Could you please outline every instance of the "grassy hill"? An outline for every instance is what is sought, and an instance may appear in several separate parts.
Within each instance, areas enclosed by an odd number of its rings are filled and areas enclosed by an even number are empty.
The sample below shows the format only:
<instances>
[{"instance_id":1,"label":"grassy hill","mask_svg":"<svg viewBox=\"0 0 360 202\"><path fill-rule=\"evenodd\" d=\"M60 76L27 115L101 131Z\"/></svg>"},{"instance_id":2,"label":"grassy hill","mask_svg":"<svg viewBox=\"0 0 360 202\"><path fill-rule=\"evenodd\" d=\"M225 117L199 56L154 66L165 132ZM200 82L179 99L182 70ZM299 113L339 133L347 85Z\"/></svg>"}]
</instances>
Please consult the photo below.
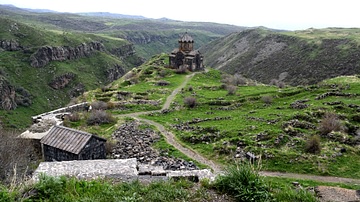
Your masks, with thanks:
<instances>
[{"instance_id":1,"label":"grassy hill","mask_svg":"<svg viewBox=\"0 0 360 202\"><path fill-rule=\"evenodd\" d=\"M197 49L212 40L224 36L233 32L244 30L244 27L216 23L198 22L185 22L172 20L154 19L133 17L102 13L81 13L77 14L50 12L45 13L41 12L38 13L10 6L0 5L0 14L9 18L14 19L43 28L55 30L66 31L89 32L108 35L113 37L126 39L134 44L139 55L144 58L149 59L154 55L164 52L168 52L177 47L177 40L186 30L194 36Z\"/></svg>"},{"instance_id":2,"label":"grassy hill","mask_svg":"<svg viewBox=\"0 0 360 202\"><path fill-rule=\"evenodd\" d=\"M73 98L83 92L101 86L103 86L112 81L114 77L122 75L112 75L123 69L123 74L128 70L139 64L140 60L136 55L130 43L125 40L95 34L91 34L72 32L63 32L56 30L48 30L26 24L6 18L0 17L0 41L4 44L12 44L13 47L5 45L0 50L0 59L1 63L0 67L1 77L7 84L4 88L9 87L16 92L16 96L11 97L17 102L17 109L14 111L0 111L0 120L5 127L10 127L21 128L27 126L31 123L30 116L52 109L64 106ZM92 42L100 42L103 46L103 51L92 51L91 54L85 57L76 56L75 52L76 59L70 60L54 60L44 67L31 67L31 57L43 46L54 48L55 47L64 47L75 48L84 44L88 45ZM61 89L57 89L49 85L53 82L62 82L61 78L66 74L71 75L71 80L67 81ZM22 103L22 98L27 99L26 103ZM50 55L57 56L54 52L49 52ZM122 57L118 50L123 50Z\"/></svg>"},{"instance_id":3,"label":"grassy hill","mask_svg":"<svg viewBox=\"0 0 360 202\"><path fill-rule=\"evenodd\" d=\"M358 168L360 164L359 151L359 137L360 105L359 98L360 80L359 76L346 76L325 80L315 85L279 88L275 86L261 84L248 79L227 75L217 70L210 70L209 72L196 74L187 85L177 96L167 112L155 112L141 117L161 123L169 130L173 132L182 143L196 150L208 158L224 164L230 164L239 160L249 158L250 152L262 163L265 170L360 178ZM112 84L104 91L99 89L87 93L81 98L88 101L102 100L110 103L113 108L108 110L114 115L123 114L141 111L150 111L160 109L166 96L179 85L186 75L175 73L171 70L166 69L166 55L154 58L149 62L138 68L131 71L128 75ZM195 98L195 107L191 107L186 100L190 97ZM148 100L135 105L135 100ZM164 87L157 83L168 83ZM153 106L150 101L159 103Z\"/></svg>"},{"instance_id":4,"label":"grassy hill","mask_svg":"<svg viewBox=\"0 0 360 202\"><path fill-rule=\"evenodd\" d=\"M359 74L359 63L357 59L360 53L359 44L359 36L360 29L327 28L318 30L312 29L302 31L286 32L275 32L264 29L255 29L231 34L221 39L216 40L201 48L205 58L205 63L209 66L225 71L232 74L236 72L252 79L265 83L270 83L272 79L281 80L288 84L299 85L314 84L322 80L335 77L337 76Z\"/></svg>"}]
</instances>

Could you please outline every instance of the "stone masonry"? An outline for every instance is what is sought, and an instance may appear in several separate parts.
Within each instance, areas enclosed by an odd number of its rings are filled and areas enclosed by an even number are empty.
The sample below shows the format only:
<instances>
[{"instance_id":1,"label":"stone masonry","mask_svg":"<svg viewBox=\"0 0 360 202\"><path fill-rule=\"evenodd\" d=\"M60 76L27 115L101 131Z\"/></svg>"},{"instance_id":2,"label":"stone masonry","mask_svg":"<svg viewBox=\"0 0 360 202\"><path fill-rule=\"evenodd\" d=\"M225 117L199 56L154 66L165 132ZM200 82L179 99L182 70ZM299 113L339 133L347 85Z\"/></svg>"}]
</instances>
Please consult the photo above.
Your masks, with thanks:
<instances>
[{"instance_id":1,"label":"stone masonry","mask_svg":"<svg viewBox=\"0 0 360 202\"><path fill-rule=\"evenodd\" d=\"M122 181L127 182L137 180L144 180L149 181L162 179L164 180L172 178L176 179L181 178L185 178L197 182L205 178L212 180L214 180L214 175L209 169L185 171L175 171L165 170L160 166L154 166L143 164L138 164L136 158L129 159L118 159L96 160L65 161L59 162L41 162L39 166L35 171L33 175L33 180L38 181L42 173L48 176L56 177L65 176L75 177L79 179L99 179L108 178L115 179L118 181Z\"/></svg>"}]
</instances>

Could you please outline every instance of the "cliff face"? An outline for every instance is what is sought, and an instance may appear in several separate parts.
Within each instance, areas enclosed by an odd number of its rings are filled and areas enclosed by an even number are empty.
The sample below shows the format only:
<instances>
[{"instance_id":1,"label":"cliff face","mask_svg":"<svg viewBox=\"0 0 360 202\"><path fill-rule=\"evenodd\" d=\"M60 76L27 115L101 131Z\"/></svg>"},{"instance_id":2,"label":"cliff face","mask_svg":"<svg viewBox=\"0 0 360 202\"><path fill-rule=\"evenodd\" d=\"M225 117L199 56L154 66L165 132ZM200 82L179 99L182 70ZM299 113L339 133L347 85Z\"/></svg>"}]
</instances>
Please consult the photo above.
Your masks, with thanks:
<instances>
[{"instance_id":1,"label":"cliff face","mask_svg":"<svg viewBox=\"0 0 360 202\"><path fill-rule=\"evenodd\" d=\"M4 77L0 75L0 109L8 110L12 110L16 108L17 107L16 100L16 94L15 89Z\"/></svg>"},{"instance_id":2,"label":"cliff face","mask_svg":"<svg viewBox=\"0 0 360 202\"><path fill-rule=\"evenodd\" d=\"M14 51L21 50L22 48L16 40L0 40L0 48L1 48L7 51Z\"/></svg>"},{"instance_id":3,"label":"cliff face","mask_svg":"<svg viewBox=\"0 0 360 202\"><path fill-rule=\"evenodd\" d=\"M107 77L107 81L110 82L114 81L120 78L125 74L125 70L121 66L116 64L113 68L108 69L106 72Z\"/></svg>"},{"instance_id":4,"label":"cliff face","mask_svg":"<svg viewBox=\"0 0 360 202\"><path fill-rule=\"evenodd\" d=\"M287 75L283 81L287 84L295 85L314 84L328 78L344 75L360 74L360 63L357 61L360 56L360 49L357 42L348 38L334 37L314 39L305 37L298 37L294 34L284 34L261 30L248 30L239 33L235 33L211 43L201 49L204 54L205 64L214 68L220 69L232 74L237 73L241 74L247 77L264 83L268 83L273 79L279 79L279 75Z\"/></svg>"},{"instance_id":5,"label":"cliff face","mask_svg":"<svg viewBox=\"0 0 360 202\"><path fill-rule=\"evenodd\" d=\"M75 47L56 47L46 46L42 47L35 52L30 58L32 68L33 67L43 67L47 65L50 61L58 61L71 60L89 56L95 52L98 51L104 51L105 49L103 44L98 42L92 42L88 44L84 43L74 48Z\"/></svg>"}]
</instances>

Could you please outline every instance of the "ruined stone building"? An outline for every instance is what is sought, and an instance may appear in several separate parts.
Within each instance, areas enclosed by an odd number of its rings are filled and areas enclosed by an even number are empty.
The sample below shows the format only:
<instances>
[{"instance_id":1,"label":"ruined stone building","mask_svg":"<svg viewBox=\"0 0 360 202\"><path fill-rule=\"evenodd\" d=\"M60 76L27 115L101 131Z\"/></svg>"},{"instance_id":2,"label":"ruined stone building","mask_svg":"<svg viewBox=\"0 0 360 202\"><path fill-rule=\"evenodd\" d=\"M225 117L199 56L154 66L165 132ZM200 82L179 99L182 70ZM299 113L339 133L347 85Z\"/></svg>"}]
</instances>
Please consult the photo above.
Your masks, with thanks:
<instances>
[{"instance_id":1,"label":"ruined stone building","mask_svg":"<svg viewBox=\"0 0 360 202\"><path fill-rule=\"evenodd\" d=\"M105 147L106 139L81 131L69 128L63 126L59 126L55 125L50 130L47 135L43 137L40 141L45 162L46 161L64 161L79 160L102 159L106 159L106 152Z\"/></svg>"},{"instance_id":2,"label":"ruined stone building","mask_svg":"<svg viewBox=\"0 0 360 202\"><path fill-rule=\"evenodd\" d=\"M203 57L199 51L198 50L194 50L194 41L192 37L186 32L178 41L179 45L179 47L175 49L170 53L169 58L169 63L170 67L177 69L184 68L188 69L190 71L200 71L204 69L203 62Z\"/></svg>"}]
</instances>

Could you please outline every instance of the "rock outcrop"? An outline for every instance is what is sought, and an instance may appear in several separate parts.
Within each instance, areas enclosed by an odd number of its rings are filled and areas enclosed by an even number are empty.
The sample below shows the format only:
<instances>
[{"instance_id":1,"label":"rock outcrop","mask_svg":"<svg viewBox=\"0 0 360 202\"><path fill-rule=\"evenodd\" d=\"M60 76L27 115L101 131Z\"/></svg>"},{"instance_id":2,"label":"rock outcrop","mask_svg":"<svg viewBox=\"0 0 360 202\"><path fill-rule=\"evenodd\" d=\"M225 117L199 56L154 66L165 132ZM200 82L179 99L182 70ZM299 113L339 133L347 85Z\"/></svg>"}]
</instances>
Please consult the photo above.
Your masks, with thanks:
<instances>
[{"instance_id":1,"label":"rock outcrop","mask_svg":"<svg viewBox=\"0 0 360 202\"><path fill-rule=\"evenodd\" d=\"M123 57L127 57L135 54L136 52L133 45L131 44L127 44L120 47L116 48L115 48L111 50L110 51L111 54L116 55L116 56L121 58Z\"/></svg>"},{"instance_id":2,"label":"rock outcrop","mask_svg":"<svg viewBox=\"0 0 360 202\"><path fill-rule=\"evenodd\" d=\"M76 47L70 47L66 46L62 47L62 46L58 47L44 46L39 49L30 57L31 65L33 67L42 67L46 66L49 62L54 61L58 61L71 60L89 56L97 51L104 51L105 49L104 45L102 43L98 42L91 42L89 43L83 43L80 45Z\"/></svg>"},{"instance_id":3,"label":"rock outcrop","mask_svg":"<svg viewBox=\"0 0 360 202\"><path fill-rule=\"evenodd\" d=\"M8 110L12 110L16 108L17 107L16 100L16 93L15 89L4 77L0 75L0 109Z\"/></svg>"},{"instance_id":4,"label":"rock outcrop","mask_svg":"<svg viewBox=\"0 0 360 202\"><path fill-rule=\"evenodd\" d=\"M75 80L76 75L72 73L65 73L65 74L55 77L49 84L49 86L56 90L65 88L74 78Z\"/></svg>"},{"instance_id":5,"label":"rock outcrop","mask_svg":"<svg viewBox=\"0 0 360 202\"><path fill-rule=\"evenodd\" d=\"M0 40L0 48L1 48L7 51L15 51L23 49L22 45L21 47L20 44L15 40Z\"/></svg>"},{"instance_id":6,"label":"rock outcrop","mask_svg":"<svg viewBox=\"0 0 360 202\"><path fill-rule=\"evenodd\" d=\"M125 74L125 70L120 65L116 64L116 65L113 66L115 67L106 70L107 81L110 82L114 81L120 78Z\"/></svg>"}]
</instances>

